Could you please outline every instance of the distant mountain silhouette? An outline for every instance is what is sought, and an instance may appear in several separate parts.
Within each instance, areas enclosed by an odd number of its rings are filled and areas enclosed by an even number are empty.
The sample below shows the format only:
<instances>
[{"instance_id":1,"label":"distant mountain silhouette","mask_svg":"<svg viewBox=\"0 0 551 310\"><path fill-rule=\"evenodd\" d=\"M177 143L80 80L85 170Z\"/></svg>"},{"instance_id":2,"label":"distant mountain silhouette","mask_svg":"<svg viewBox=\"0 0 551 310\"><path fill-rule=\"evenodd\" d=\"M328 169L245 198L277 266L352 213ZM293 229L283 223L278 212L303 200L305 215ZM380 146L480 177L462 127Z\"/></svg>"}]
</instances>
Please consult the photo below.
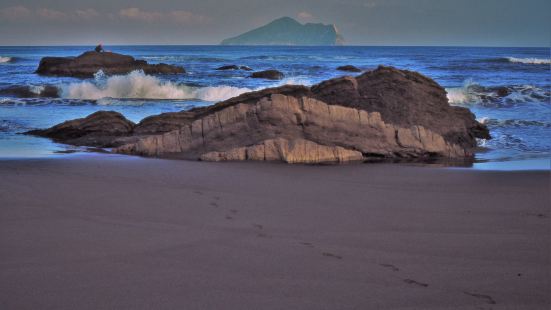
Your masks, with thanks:
<instances>
[{"instance_id":1,"label":"distant mountain silhouette","mask_svg":"<svg viewBox=\"0 0 551 310\"><path fill-rule=\"evenodd\" d=\"M290 17L283 17L273 21L266 25L232 38L226 39L221 42L222 45L342 45L344 41L343 37L339 34L335 25L326 25L319 23L316 24L312 23L302 24Z\"/></svg>"}]
</instances>

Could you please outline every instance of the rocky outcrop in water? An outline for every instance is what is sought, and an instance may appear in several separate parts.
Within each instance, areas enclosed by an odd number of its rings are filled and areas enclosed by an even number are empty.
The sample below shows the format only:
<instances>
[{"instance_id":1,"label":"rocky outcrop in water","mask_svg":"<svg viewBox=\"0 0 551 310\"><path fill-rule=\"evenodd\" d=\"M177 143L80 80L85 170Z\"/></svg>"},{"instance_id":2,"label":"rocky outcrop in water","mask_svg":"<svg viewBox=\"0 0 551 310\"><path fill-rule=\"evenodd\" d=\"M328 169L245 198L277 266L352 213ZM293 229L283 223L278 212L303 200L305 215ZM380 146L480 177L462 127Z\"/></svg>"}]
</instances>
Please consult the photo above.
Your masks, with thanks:
<instances>
[{"instance_id":1,"label":"rocky outcrop in water","mask_svg":"<svg viewBox=\"0 0 551 310\"><path fill-rule=\"evenodd\" d=\"M13 85L15 86L10 86L6 88L0 89L0 95L7 96L22 98L59 98L59 89L55 86L51 85L47 85L39 87L33 87L25 85Z\"/></svg>"},{"instance_id":2,"label":"rocky outcrop in water","mask_svg":"<svg viewBox=\"0 0 551 310\"><path fill-rule=\"evenodd\" d=\"M162 63L158 64L149 64L143 60L136 60L131 56L108 52L102 52L88 51L76 57L46 57L42 58L36 73L42 75L64 76L75 77L93 77L95 73L101 70L106 74L110 75L119 74L126 74L135 70L142 70L147 74L176 74L185 73L185 69L181 67Z\"/></svg>"},{"instance_id":3,"label":"rocky outcrop in water","mask_svg":"<svg viewBox=\"0 0 551 310\"><path fill-rule=\"evenodd\" d=\"M265 79L274 80L280 80L284 78L284 74L281 72L277 70L264 70L266 71L261 71L252 73L250 77L253 78Z\"/></svg>"},{"instance_id":4,"label":"rocky outcrop in water","mask_svg":"<svg viewBox=\"0 0 551 310\"><path fill-rule=\"evenodd\" d=\"M347 65L343 66L337 67L337 70L341 71L350 72L362 72L362 70L352 65Z\"/></svg>"},{"instance_id":5,"label":"rocky outcrop in water","mask_svg":"<svg viewBox=\"0 0 551 310\"><path fill-rule=\"evenodd\" d=\"M486 127L476 121L474 115L466 108L449 106L445 90L432 80L417 73L388 67L380 67L355 78L346 77L329 80L311 87L289 85L245 94L208 107L196 108L189 111L163 114L146 118L135 126L114 112L95 113L88 118L67 122L49 129L31 133L49 137L72 144L98 146L108 145L116 147L115 152L135 155L219 161L234 160L273 160L296 163L342 162L372 158L422 158L435 157L458 158L470 157L476 145L476 138L490 138Z\"/></svg>"},{"instance_id":6,"label":"rocky outcrop in water","mask_svg":"<svg viewBox=\"0 0 551 310\"><path fill-rule=\"evenodd\" d=\"M227 65L226 65L219 67L215 70L222 71L233 70L237 70L252 71L253 69L247 66L228 65Z\"/></svg>"}]
</instances>

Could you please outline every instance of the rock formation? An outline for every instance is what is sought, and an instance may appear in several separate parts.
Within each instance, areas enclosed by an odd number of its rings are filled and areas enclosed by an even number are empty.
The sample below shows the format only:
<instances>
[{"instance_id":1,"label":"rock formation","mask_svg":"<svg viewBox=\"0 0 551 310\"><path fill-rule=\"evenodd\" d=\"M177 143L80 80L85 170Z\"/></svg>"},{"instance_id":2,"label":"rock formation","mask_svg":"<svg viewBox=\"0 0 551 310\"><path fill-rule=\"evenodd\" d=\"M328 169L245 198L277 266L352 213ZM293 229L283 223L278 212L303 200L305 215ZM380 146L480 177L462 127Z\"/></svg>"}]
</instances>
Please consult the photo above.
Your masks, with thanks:
<instances>
[{"instance_id":1,"label":"rock formation","mask_svg":"<svg viewBox=\"0 0 551 310\"><path fill-rule=\"evenodd\" d=\"M110 75L117 74L126 74L135 70L142 70L147 74L174 74L185 73L184 68L163 63L157 64L149 64L143 60L136 60L131 56L108 52L102 52L88 51L76 57L46 57L42 58L36 73L42 75L64 76L75 77L93 77L95 73L101 70L106 74Z\"/></svg>"},{"instance_id":2,"label":"rock formation","mask_svg":"<svg viewBox=\"0 0 551 310\"><path fill-rule=\"evenodd\" d=\"M55 141L62 142L68 144L83 146L106 147L111 147L116 138L127 136L131 134L135 124L125 118L119 112L105 111L99 111L90 115L85 118L72 120L62 123L45 130L35 130L27 132L28 134L45 137L49 137Z\"/></svg>"},{"instance_id":3,"label":"rock formation","mask_svg":"<svg viewBox=\"0 0 551 310\"><path fill-rule=\"evenodd\" d=\"M316 24L312 23L302 24L295 20L289 17L283 17L273 21L268 24L250 31L238 36L221 41L221 45L318 45L342 45L344 41L342 36L334 25L325 25L320 23Z\"/></svg>"},{"instance_id":4,"label":"rock formation","mask_svg":"<svg viewBox=\"0 0 551 310\"><path fill-rule=\"evenodd\" d=\"M148 117L136 125L124 119L120 114L112 112L98 112L84 119L70 121L45 130L34 131L30 133L45 136L70 144L115 147L114 152L146 156L167 157L213 161L240 160L273 160L296 163L342 162L372 158L426 158L431 157L462 158L472 156L477 143L476 138L490 138L487 128L476 121L473 114L466 108L450 106L447 101L445 90L432 80L417 73L388 67L380 67L357 77L344 77L326 81L312 87L288 85L244 94L212 106Z\"/></svg>"},{"instance_id":5,"label":"rock formation","mask_svg":"<svg viewBox=\"0 0 551 310\"><path fill-rule=\"evenodd\" d=\"M352 65L344 65L346 66L341 66L336 69L340 71L351 72L362 72L362 70Z\"/></svg>"},{"instance_id":6,"label":"rock formation","mask_svg":"<svg viewBox=\"0 0 551 310\"><path fill-rule=\"evenodd\" d=\"M280 80L284 78L284 74L281 72L277 70L266 70L264 71L254 72L250 77L254 78L258 78L274 80Z\"/></svg>"},{"instance_id":7,"label":"rock formation","mask_svg":"<svg viewBox=\"0 0 551 310\"><path fill-rule=\"evenodd\" d=\"M252 71L253 69L247 66L228 65L227 65L223 65L225 66L218 67L216 70L220 71L233 70L237 70Z\"/></svg>"},{"instance_id":8,"label":"rock formation","mask_svg":"<svg viewBox=\"0 0 551 310\"><path fill-rule=\"evenodd\" d=\"M0 89L0 95L4 95L22 98L59 98L59 89L52 85L47 85L40 87L32 87L25 85L14 85L6 88Z\"/></svg>"}]
</instances>

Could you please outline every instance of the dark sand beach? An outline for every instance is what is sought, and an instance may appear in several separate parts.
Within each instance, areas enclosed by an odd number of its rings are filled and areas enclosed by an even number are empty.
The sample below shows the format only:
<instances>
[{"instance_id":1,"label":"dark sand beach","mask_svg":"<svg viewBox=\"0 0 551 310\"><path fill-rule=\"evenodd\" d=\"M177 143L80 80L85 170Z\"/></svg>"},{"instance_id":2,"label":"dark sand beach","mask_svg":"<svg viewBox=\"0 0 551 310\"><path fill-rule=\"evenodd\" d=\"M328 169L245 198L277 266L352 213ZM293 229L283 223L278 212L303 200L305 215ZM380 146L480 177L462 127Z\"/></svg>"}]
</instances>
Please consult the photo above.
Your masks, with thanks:
<instances>
[{"instance_id":1,"label":"dark sand beach","mask_svg":"<svg viewBox=\"0 0 551 310\"><path fill-rule=\"evenodd\" d=\"M45 159L0 161L0 245L1 249L0 304L1 309L548 309L551 304L550 172L499 172L378 164L355 164L340 166L295 166L279 164L190 162L94 155Z\"/></svg>"}]
</instances>

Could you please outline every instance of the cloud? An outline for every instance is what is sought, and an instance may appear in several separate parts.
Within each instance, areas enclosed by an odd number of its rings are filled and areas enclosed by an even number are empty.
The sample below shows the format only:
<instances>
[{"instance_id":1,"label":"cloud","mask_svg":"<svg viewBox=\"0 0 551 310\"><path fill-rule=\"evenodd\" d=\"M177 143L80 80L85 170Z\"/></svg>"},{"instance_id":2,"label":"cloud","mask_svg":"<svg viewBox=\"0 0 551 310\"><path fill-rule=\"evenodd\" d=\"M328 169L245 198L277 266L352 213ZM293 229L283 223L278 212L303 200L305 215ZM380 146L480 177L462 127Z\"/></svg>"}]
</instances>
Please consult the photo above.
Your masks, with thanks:
<instances>
[{"instance_id":1,"label":"cloud","mask_svg":"<svg viewBox=\"0 0 551 310\"><path fill-rule=\"evenodd\" d=\"M174 10L169 12L147 11L142 10L138 8L127 8L119 10L119 16L125 19L131 20L151 23L156 22L170 22L178 24L196 24L205 23L211 20L207 17L202 15L198 15L188 11L180 10Z\"/></svg>"},{"instance_id":2,"label":"cloud","mask_svg":"<svg viewBox=\"0 0 551 310\"><path fill-rule=\"evenodd\" d=\"M313 16L311 13L304 11L303 12L299 12L297 15L298 18L302 20L310 20L314 17Z\"/></svg>"},{"instance_id":3,"label":"cloud","mask_svg":"<svg viewBox=\"0 0 551 310\"><path fill-rule=\"evenodd\" d=\"M122 9L119 11L119 15L124 18L132 20L142 21L149 22L154 22L159 21L163 19L163 15L159 12L151 12L143 11L138 8L125 8L127 9Z\"/></svg>"},{"instance_id":4,"label":"cloud","mask_svg":"<svg viewBox=\"0 0 551 310\"><path fill-rule=\"evenodd\" d=\"M367 8L375 8L378 4L376 2L372 1L369 1L363 4L363 6Z\"/></svg>"},{"instance_id":5,"label":"cloud","mask_svg":"<svg viewBox=\"0 0 551 310\"><path fill-rule=\"evenodd\" d=\"M19 21L24 22L33 19L49 21L77 21L94 19L102 15L94 9L79 9L72 11L68 11L64 12L49 8L40 8L33 10L23 6L16 6L14 7L8 7L0 10L0 19L10 21Z\"/></svg>"},{"instance_id":6,"label":"cloud","mask_svg":"<svg viewBox=\"0 0 551 310\"><path fill-rule=\"evenodd\" d=\"M0 19L5 20L15 21L27 18L31 16L32 14L31 10L23 6L12 6L14 7L9 7L1 9L0 10Z\"/></svg>"},{"instance_id":7,"label":"cloud","mask_svg":"<svg viewBox=\"0 0 551 310\"><path fill-rule=\"evenodd\" d=\"M86 9L80 10L82 9L78 9L75 11L75 15L79 18L88 20L89 19L94 19L100 16L100 14L94 9Z\"/></svg>"},{"instance_id":8,"label":"cloud","mask_svg":"<svg viewBox=\"0 0 551 310\"><path fill-rule=\"evenodd\" d=\"M62 20L67 18L68 16L66 13L52 9L45 8L41 8L37 10L36 11L36 15L44 19L51 20L55 20L57 21Z\"/></svg>"}]
</instances>

